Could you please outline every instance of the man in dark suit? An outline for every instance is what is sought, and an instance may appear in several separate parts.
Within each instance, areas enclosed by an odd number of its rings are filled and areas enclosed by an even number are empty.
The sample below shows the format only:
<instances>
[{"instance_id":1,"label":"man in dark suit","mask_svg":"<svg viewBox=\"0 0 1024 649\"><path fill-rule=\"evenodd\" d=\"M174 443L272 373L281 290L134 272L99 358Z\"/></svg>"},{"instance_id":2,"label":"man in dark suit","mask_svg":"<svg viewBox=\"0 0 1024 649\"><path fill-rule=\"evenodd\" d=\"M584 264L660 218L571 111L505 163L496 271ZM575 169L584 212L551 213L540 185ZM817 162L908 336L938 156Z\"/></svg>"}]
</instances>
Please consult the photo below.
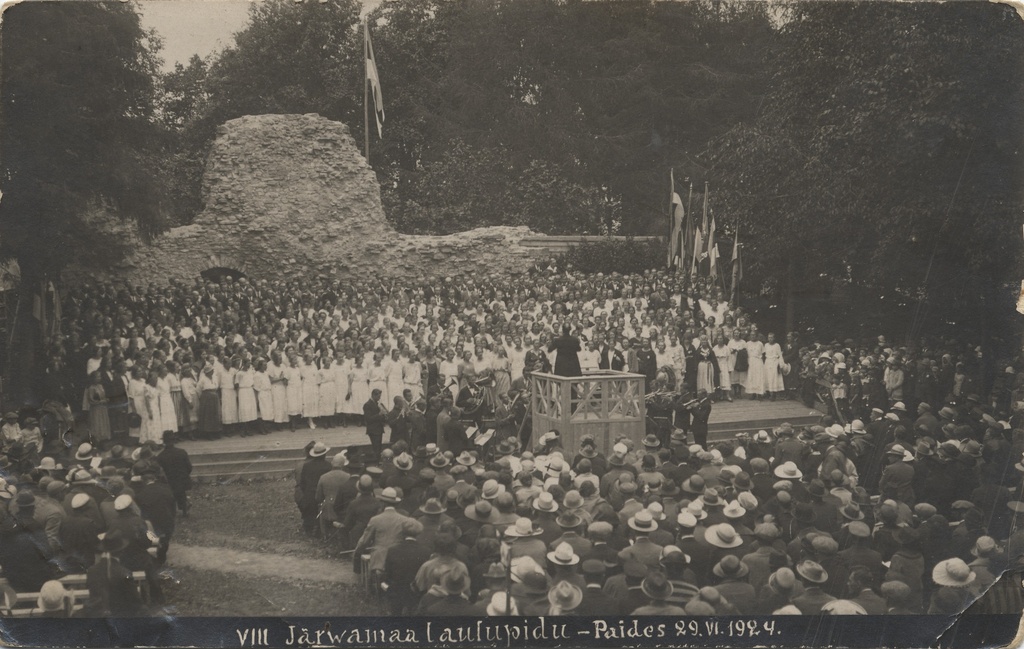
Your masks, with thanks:
<instances>
[{"instance_id":1,"label":"man in dark suit","mask_svg":"<svg viewBox=\"0 0 1024 649\"><path fill-rule=\"evenodd\" d=\"M554 368L554 374L561 376L576 377L582 375L578 354L581 349L580 342L578 338L570 334L569 325L562 325L562 335L552 340L549 346L549 352L556 351L556 358Z\"/></svg>"},{"instance_id":2,"label":"man in dark suit","mask_svg":"<svg viewBox=\"0 0 1024 649\"><path fill-rule=\"evenodd\" d=\"M187 518L189 508L187 492L192 486L191 474L193 468L187 451L176 447L177 435L169 431L164 433L163 440L164 448L156 458L157 462L163 470L166 477L168 485L183 516Z\"/></svg>"},{"instance_id":3,"label":"man in dark suit","mask_svg":"<svg viewBox=\"0 0 1024 649\"><path fill-rule=\"evenodd\" d=\"M154 533L159 537L159 541L156 559L158 565L163 565L166 561L166 557L175 526L176 506L174 496L167 484L158 481L155 471L143 474L143 488L137 489L135 498L144 519L152 524Z\"/></svg>"},{"instance_id":4,"label":"man in dark suit","mask_svg":"<svg viewBox=\"0 0 1024 649\"><path fill-rule=\"evenodd\" d=\"M690 427L694 439L694 443L698 444L707 450L708 424L712 408L710 397L706 391L702 389L697 392L697 396L696 403L688 408L691 414L692 419Z\"/></svg>"},{"instance_id":5,"label":"man in dark suit","mask_svg":"<svg viewBox=\"0 0 1024 649\"><path fill-rule=\"evenodd\" d=\"M100 555L95 564L86 571L86 582L89 593L89 597L84 610L89 616L106 617L110 616L127 617L139 614L142 610L142 602L130 571L115 557L128 544L118 532L107 533L100 543Z\"/></svg>"},{"instance_id":6,"label":"man in dark suit","mask_svg":"<svg viewBox=\"0 0 1024 649\"><path fill-rule=\"evenodd\" d=\"M427 424L425 416L425 412L426 402L420 399L413 402L407 414L411 448L416 449L426 445L430 441L434 440L427 440Z\"/></svg>"},{"instance_id":7,"label":"man in dark suit","mask_svg":"<svg viewBox=\"0 0 1024 649\"><path fill-rule=\"evenodd\" d=\"M605 343L600 346L599 368L606 370L621 371L625 364L625 360L621 353L616 349L613 337L610 334L606 339Z\"/></svg>"},{"instance_id":8,"label":"man in dark suit","mask_svg":"<svg viewBox=\"0 0 1024 649\"><path fill-rule=\"evenodd\" d=\"M403 540L386 553L384 568L384 581L388 584L387 595L393 615L412 615L418 604L420 594L413 590L413 583L420 568L431 556L431 550L417 540L424 528L423 524L414 518L402 521L402 530Z\"/></svg>"},{"instance_id":9,"label":"man in dark suit","mask_svg":"<svg viewBox=\"0 0 1024 649\"><path fill-rule=\"evenodd\" d=\"M371 398L363 406L363 410L367 436L369 437L373 450L375 456L379 457L383 447L382 441L387 414L384 406L380 403L382 392L380 389L374 389L371 393Z\"/></svg>"},{"instance_id":10,"label":"man in dark suit","mask_svg":"<svg viewBox=\"0 0 1024 649\"><path fill-rule=\"evenodd\" d=\"M300 511L304 532L309 536L313 536L316 530L319 508L316 498L316 493L320 478L332 468L325 456L329 449L321 442L316 442L308 452L307 457L300 470L296 490L296 503Z\"/></svg>"},{"instance_id":11,"label":"man in dark suit","mask_svg":"<svg viewBox=\"0 0 1024 649\"><path fill-rule=\"evenodd\" d=\"M606 616L617 615L620 610L618 601L603 591L606 569L604 563L597 559L589 559L582 562L582 572L587 585L583 592L583 599L575 612L579 615L594 616Z\"/></svg>"}]
</instances>

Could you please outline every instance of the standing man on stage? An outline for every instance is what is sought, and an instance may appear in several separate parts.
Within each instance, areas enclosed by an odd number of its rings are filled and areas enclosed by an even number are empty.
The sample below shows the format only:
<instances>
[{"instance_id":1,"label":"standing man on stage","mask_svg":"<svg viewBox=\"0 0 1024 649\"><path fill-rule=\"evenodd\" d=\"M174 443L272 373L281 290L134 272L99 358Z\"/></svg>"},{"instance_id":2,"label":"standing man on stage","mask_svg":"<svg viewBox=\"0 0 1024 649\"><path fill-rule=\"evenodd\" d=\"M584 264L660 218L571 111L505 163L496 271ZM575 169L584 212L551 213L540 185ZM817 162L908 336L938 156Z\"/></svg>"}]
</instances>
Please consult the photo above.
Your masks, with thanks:
<instances>
[{"instance_id":1,"label":"standing man on stage","mask_svg":"<svg viewBox=\"0 0 1024 649\"><path fill-rule=\"evenodd\" d=\"M384 426L387 415L385 408L381 403L382 390L376 388L371 391L371 398L363 406L363 410L367 436L369 437L375 457L379 457L382 450L382 440L384 432Z\"/></svg>"},{"instance_id":2,"label":"standing man on stage","mask_svg":"<svg viewBox=\"0 0 1024 649\"><path fill-rule=\"evenodd\" d=\"M562 326L562 335L552 340L547 351L557 351L554 367L554 374L561 376L572 377L583 376L578 355L581 350L579 338L571 335L569 325Z\"/></svg>"},{"instance_id":3,"label":"standing man on stage","mask_svg":"<svg viewBox=\"0 0 1024 649\"><path fill-rule=\"evenodd\" d=\"M712 408L711 399L706 389L700 389L697 393L697 401L688 407L691 414L690 430L692 431L694 439L694 443L707 450L708 424Z\"/></svg>"}]
</instances>

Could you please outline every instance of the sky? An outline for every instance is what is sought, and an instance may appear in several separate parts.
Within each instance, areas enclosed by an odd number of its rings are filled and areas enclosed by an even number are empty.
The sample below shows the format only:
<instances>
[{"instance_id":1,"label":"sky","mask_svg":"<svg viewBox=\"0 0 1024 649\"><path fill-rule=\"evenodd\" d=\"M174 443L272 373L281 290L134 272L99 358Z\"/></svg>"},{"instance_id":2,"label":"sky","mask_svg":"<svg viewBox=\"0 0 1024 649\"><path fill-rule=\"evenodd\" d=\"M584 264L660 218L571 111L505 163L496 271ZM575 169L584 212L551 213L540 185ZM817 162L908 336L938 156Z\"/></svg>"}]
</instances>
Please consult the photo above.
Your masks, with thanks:
<instances>
[{"instance_id":1,"label":"sky","mask_svg":"<svg viewBox=\"0 0 1024 649\"><path fill-rule=\"evenodd\" d=\"M194 53L204 57L233 43L233 34L243 29L248 19L248 9L250 4L249 0L140 0L139 5L143 27L155 29L163 39L164 45L161 54L164 60L164 70L171 70L177 62L185 64Z\"/></svg>"},{"instance_id":2,"label":"sky","mask_svg":"<svg viewBox=\"0 0 1024 649\"><path fill-rule=\"evenodd\" d=\"M143 27L155 29L163 39L164 45L161 54L164 60L164 71L173 70L175 63L186 64L194 53L203 58L232 44L234 34L244 28L248 20L248 10L251 0L139 0L139 5ZM363 12L379 4L380 0L363 0Z\"/></svg>"}]
</instances>

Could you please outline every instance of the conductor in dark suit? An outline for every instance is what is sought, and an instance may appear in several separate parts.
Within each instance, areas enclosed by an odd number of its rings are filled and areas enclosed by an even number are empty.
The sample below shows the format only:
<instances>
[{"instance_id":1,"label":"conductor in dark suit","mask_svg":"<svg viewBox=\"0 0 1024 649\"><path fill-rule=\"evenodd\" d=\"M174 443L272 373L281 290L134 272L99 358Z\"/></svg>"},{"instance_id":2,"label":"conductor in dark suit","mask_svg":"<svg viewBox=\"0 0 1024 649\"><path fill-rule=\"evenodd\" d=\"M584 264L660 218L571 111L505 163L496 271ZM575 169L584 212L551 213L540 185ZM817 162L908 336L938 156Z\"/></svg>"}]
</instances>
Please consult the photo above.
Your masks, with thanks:
<instances>
[{"instance_id":1,"label":"conductor in dark suit","mask_svg":"<svg viewBox=\"0 0 1024 649\"><path fill-rule=\"evenodd\" d=\"M569 325L563 325L562 336L553 339L549 346L549 351L557 351L553 374L569 377L577 377L582 375L578 354L581 350L580 342L577 337L570 335Z\"/></svg>"},{"instance_id":2,"label":"conductor in dark suit","mask_svg":"<svg viewBox=\"0 0 1024 649\"><path fill-rule=\"evenodd\" d=\"M382 394L381 389L374 389L371 393L371 398L365 403L363 407L367 436L369 437L373 450L374 455L378 457L382 451L382 440L384 432L384 426L387 414L380 401Z\"/></svg>"}]
</instances>

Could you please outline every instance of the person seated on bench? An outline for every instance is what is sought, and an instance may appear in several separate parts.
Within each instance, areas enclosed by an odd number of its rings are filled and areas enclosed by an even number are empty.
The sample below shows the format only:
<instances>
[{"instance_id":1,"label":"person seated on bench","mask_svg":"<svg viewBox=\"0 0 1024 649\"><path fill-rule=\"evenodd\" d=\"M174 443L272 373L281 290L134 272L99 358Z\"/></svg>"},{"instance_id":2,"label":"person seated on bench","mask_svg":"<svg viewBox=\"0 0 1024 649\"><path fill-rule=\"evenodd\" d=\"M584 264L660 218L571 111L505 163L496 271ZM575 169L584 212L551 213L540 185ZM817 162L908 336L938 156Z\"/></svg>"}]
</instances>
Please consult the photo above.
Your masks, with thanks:
<instances>
[{"instance_id":1,"label":"person seated on bench","mask_svg":"<svg viewBox=\"0 0 1024 649\"><path fill-rule=\"evenodd\" d=\"M83 617L129 617L144 613L141 599L131 571L124 567L116 555L126 549L129 543L118 530L101 535L100 544L100 554L94 565L88 569L86 582L89 593L89 598L83 611Z\"/></svg>"},{"instance_id":2,"label":"person seated on bench","mask_svg":"<svg viewBox=\"0 0 1024 649\"><path fill-rule=\"evenodd\" d=\"M31 612L31 617L52 618L64 618L71 617L74 603L74 597L59 580L50 580L44 584L39 593L36 608Z\"/></svg>"}]
</instances>

